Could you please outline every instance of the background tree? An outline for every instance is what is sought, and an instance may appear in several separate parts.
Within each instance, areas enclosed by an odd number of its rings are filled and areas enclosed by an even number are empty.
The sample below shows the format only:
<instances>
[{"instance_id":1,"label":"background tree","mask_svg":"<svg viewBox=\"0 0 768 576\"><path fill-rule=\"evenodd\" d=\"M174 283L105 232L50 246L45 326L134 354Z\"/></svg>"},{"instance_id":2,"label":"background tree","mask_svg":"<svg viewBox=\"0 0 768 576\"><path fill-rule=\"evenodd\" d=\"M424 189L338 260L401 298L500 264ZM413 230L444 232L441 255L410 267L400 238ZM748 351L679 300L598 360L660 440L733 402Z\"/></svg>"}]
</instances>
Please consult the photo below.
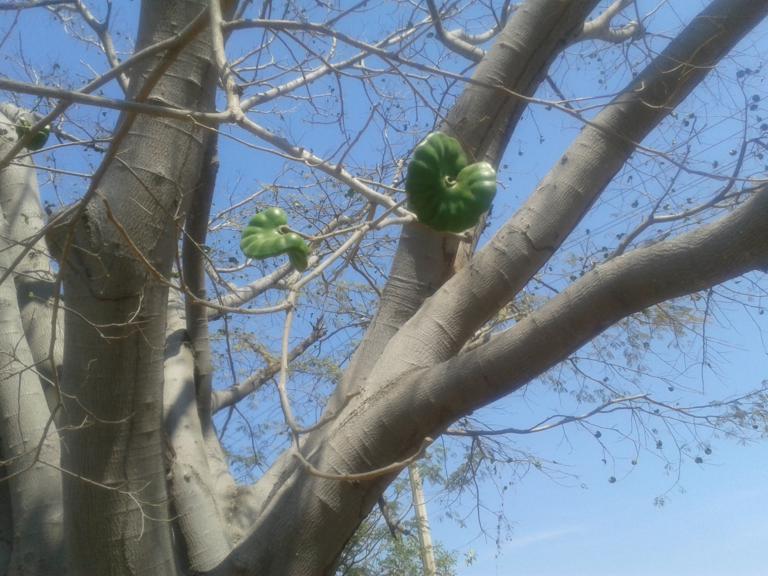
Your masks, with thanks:
<instances>
[{"instance_id":1,"label":"background tree","mask_svg":"<svg viewBox=\"0 0 768 576\"><path fill-rule=\"evenodd\" d=\"M699 366L708 366L706 324L723 300L762 314L768 256L768 192L762 176L767 126L762 120L760 49L749 35L768 13L768 0L694 1L676 21L666 2L569 0L331 5L188 0L143 0L138 16L122 4L34 0L2 3L4 61L0 193L2 212L0 370L1 537L4 574L201 574L210 575L354 573L357 540L345 547L376 504L387 511L387 487L443 434L429 455L444 466L429 479L456 490L504 465L510 475L549 467L544 459L517 451L508 437L575 423L601 441L592 417L626 414L627 429L615 429L636 452L675 440L679 458L701 458L712 430L741 435L764 431L765 395L761 388L706 402L676 394L667 374L649 374L650 356L673 342L682 359L700 342ZM441 234L414 220L402 191L410 149L436 128L458 139L470 159L498 167L500 190L492 215L464 234ZM255 211L278 205L312 249L302 273L280 259L245 261L237 248L242 228ZM526 386L553 387L574 413L548 416L538 426L493 428L478 411ZM532 191L520 189L527 151L539 145L551 164ZM416 555L404 550L370 562L367 569L403 569ZM39 151L35 137L49 123L53 137Z\"/></svg>"}]
</instances>

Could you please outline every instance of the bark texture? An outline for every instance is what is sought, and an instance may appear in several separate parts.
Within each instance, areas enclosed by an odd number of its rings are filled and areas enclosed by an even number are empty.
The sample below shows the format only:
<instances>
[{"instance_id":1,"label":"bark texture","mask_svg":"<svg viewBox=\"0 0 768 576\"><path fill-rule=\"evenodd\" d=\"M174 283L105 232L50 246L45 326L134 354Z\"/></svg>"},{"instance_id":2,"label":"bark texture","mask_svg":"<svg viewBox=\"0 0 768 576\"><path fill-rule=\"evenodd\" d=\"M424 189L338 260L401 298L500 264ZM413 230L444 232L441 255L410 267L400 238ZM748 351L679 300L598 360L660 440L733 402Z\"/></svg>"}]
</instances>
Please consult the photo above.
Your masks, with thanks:
<instances>
[{"instance_id":1,"label":"bark texture","mask_svg":"<svg viewBox=\"0 0 768 576\"><path fill-rule=\"evenodd\" d=\"M374 370L381 380L392 380L399 372L430 365L454 355L474 332L494 314L503 303L509 302L546 262L569 235L645 136L661 122L704 78L724 55L768 13L768 2L752 0L722 0L713 3L687 26L653 62L588 124L540 183L528 200L475 257L470 264L447 282L438 296L426 302L391 342Z\"/></svg>"},{"instance_id":2,"label":"bark texture","mask_svg":"<svg viewBox=\"0 0 768 576\"><path fill-rule=\"evenodd\" d=\"M61 478L57 468L60 457L59 441L36 365L25 334L16 286L28 286L36 280L33 266L42 257L40 244L35 244L14 270L13 265L31 243L28 233L41 227L40 207L34 166L9 165L0 172L0 274L9 272L10 276L0 284L0 434L3 476L8 479L4 500L13 521L13 537L10 543L10 560L7 570L9 576L30 574L49 575L56 574L64 564L62 549L62 499ZM0 137L0 155L15 142L15 132L8 131ZM16 120L0 113L0 123L7 126Z\"/></svg>"},{"instance_id":3,"label":"bark texture","mask_svg":"<svg viewBox=\"0 0 768 576\"><path fill-rule=\"evenodd\" d=\"M510 329L492 338L488 343L419 374L422 391L418 396L426 406L438 404L446 422L494 399L513 392L621 319L655 304L711 287L751 271L768 269L768 228L764 225L768 214L768 185L762 185L750 192L750 199L730 214L718 221L672 239L634 250L595 268L541 308Z\"/></svg>"},{"instance_id":4,"label":"bark texture","mask_svg":"<svg viewBox=\"0 0 768 576\"><path fill-rule=\"evenodd\" d=\"M177 552L172 538L166 478L166 444L163 437L163 374L167 289L160 279L169 276L179 233L192 188L196 185L205 147L204 130L186 121L129 114L122 115L112 147L89 201L75 217L55 232L67 299L65 360L62 387L65 394L65 417L70 429L66 434L63 467L72 473L65 476L65 520L68 545L75 574L149 575L178 573ZM147 102L193 109L203 109L212 51L206 35L199 35L169 60L162 55L150 59L130 77L133 97L147 92ZM142 5L138 49L172 37L203 10L206 2L146 0Z\"/></svg>"},{"instance_id":5,"label":"bark texture","mask_svg":"<svg viewBox=\"0 0 768 576\"><path fill-rule=\"evenodd\" d=\"M39 233L45 222L45 216L41 205L36 175L32 158L23 156L19 158L20 165L8 167L3 180L3 187L0 193L0 205L7 216L9 240L13 242L13 262L20 258L15 264L13 277L16 288L23 329L51 411L55 411L59 403L58 380L63 359L63 322L53 314L54 297L56 288L55 278L51 271L51 262L45 240ZM11 126L26 113L12 104L0 105L0 124Z\"/></svg>"},{"instance_id":6,"label":"bark texture","mask_svg":"<svg viewBox=\"0 0 768 576\"><path fill-rule=\"evenodd\" d=\"M231 545L227 537L226 525L213 490L214 483L206 454L206 447L196 401L194 352L187 334L187 326L178 295L172 294L168 311L164 392L164 418L169 450L169 481L176 524L184 540L188 566L193 573L202 572L218 565L230 551Z\"/></svg>"}]
</instances>

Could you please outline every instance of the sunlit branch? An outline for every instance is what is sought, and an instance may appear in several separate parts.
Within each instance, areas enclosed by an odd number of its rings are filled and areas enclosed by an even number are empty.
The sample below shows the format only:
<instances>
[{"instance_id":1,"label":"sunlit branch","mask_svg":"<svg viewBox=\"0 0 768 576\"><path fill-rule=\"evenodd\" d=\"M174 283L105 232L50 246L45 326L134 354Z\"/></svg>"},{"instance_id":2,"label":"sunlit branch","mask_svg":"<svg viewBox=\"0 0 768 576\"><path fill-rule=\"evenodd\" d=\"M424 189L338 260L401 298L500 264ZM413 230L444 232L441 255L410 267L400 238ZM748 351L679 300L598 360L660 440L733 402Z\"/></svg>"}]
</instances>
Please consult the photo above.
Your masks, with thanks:
<instances>
[{"instance_id":1,"label":"sunlit branch","mask_svg":"<svg viewBox=\"0 0 768 576\"><path fill-rule=\"evenodd\" d=\"M427 0L427 4L432 22L436 32L437 36L446 47L472 61L479 62L485 54L484 50L467 42L458 35L452 32L448 32L444 29L442 17L435 3L435 0Z\"/></svg>"},{"instance_id":2,"label":"sunlit branch","mask_svg":"<svg viewBox=\"0 0 768 576\"><path fill-rule=\"evenodd\" d=\"M114 70L120 63L116 53L111 34L109 32L109 25L112 8L111 1L107 3L107 12L103 22L99 21L81 0L76 0L76 6L78 11L86 22L97 35L101 43L102 48L107 59L110 65ZM128 94L129 82L127 75L123 73L119 73L117 79L124 93Z\"/></svg>"},{"instance_id":3,"label":"sunlit branch","mask_svg":"<svg viewBox=\"0 0 768 576\"><path fill-rule=\"evenodd\" d=\"M236 385L223 390L218 390L213 393L213 405L212 409L214 413L233 405L259 389L277 374L280 370L280 363L278 359L269 358L266 366ZM290 350L288 357L289 363L294 361L319 340L325 337L326 330L322 322L318 322L310 334Z\"/></svg>"},{"instance_id":4,"label":"sunlit branch","mask_svg":"<svg viewBox=\"0 0 768 576\"><path fill-rule=\"evenodd\" d=\"M20 10L53 6L74 6L74 0L27 0L25 1L22 0L14 2L4 2L0 3L0 10Z\"/></svg>"},{"instance_id":5,"label":"sunlit branch","mask_svg":"<svg viewBox=\"0 0 768 576\"><path fill-rule=\"evenodd\" d=\"M634 0L615 0L604 12L597 17L585 23L582 32L576 39L576 41L591 39L615 43L620 43L630 39L638 38L643 32L643 28L641 24L633 20L619 28L612 27L611 22L623 9L631 4Z\"/></svg>"}]
</instances>

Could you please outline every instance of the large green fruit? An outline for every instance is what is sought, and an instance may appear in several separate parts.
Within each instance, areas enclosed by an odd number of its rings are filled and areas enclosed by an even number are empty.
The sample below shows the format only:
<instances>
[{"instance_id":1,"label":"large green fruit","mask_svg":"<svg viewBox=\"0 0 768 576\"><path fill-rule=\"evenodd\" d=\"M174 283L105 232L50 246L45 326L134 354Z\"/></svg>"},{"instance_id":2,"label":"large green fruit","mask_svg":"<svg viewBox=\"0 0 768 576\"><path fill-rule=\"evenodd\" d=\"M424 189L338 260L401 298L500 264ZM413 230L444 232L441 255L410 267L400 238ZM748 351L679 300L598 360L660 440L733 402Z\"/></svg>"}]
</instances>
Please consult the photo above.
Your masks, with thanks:
<instances>
[{"instance_id":1,"label":"large green fruit","mask_svg":"<svg viewBox=\"0 0 768 576\"><path fill-rule=\"evenodd\" d=\"M243 230L240 245L241 249L246 256L251 258L262 259L287 253L291 263L297 270L302 271L307 268L310 250L305 241L297 233L283 231L288 221L284 209L272 207L255 215Z\"/></svg>"},{"instance_id":2,"label":"large green fruit","mask_svg":"<svg viewBox=\"0 0 768 576\"><path fill-rule=\"evenodd\" d=\"M458 140L439 132L433 132L415 148L406 176L406 190L409 208L417 215L419 221L436 230L459 233L473 227L490 207L496 192L496 173L492 166L486 162L470 164Z\"/></svg>"}]
</instances>

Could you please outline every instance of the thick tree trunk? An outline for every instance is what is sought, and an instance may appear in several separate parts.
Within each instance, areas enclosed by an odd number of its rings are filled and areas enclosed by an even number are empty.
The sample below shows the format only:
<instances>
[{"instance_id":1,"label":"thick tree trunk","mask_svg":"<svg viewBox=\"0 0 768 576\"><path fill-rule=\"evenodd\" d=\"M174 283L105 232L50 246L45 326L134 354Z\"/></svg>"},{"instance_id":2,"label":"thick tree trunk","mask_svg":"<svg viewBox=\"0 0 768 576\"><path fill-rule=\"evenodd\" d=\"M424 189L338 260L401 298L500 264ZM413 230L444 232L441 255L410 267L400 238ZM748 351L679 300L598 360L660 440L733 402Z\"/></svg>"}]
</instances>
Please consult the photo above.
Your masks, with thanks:
<instances>
[{"instance_id":1,"label":"thick tree trunk","mask_svg":"<svg viewBox=\"0 0 768 576\"><path fill-rule=\"evenodd\" d=\"M149 575L178 573L177 551L172 538L166 479L166 445L163 435L163 375L167 290L160 277L168 277L191 190L197 182L205 145L204 130L186 121L123 114L103 173L98 175L93 195L77 216L54 233L63 272L67 306L64 374L62 384L68 426L62 462L65 469L65 520L69 551L76 574ZM149 102L197 110L203 108L204 94L209 93L211 50L207 34L201 34L166 62L162 55L152 59L130 78L133 98L146 92ZM205 9L204 1L180 0L146 0L142 5L138 49L171 37ZM152 73L159 65L165 72L158 78Z\"/></svg>"},{"instance_id":2,"label":"thick tree trunk","mask_svg":"<svg viewBox=\"0 0 768 576\"><path fill-rule=\"evenodd\" d=\"M2 455L7 464L4 471L8 481L13 522L13 533L11 563L8 572L9 576L32 574L43 576L61 574L64 564L62 549L62 507L61 478L57 468L60 456L58 438L40 381L33 368L34 363L25 339L15 289L11 281L0 283L0 438L3 442ZM12 262L12 251L6 246L0 247L0 269L7 270Z\"/></svg>"},{"instance_id":3,"label":"thick tree trunk","mask_svg":"<svg viewBox=\"0 0 768 576\"><path fill-rule=\"evenodd\" d=\"M14 262L17 256L23 256L14 268L14 279L24 332L51 411L55 412L59 404L58 379L63 358L63 322L56 318L55 329L53 312L55 279L51 271L49 254L43 237L33 240L44 226L45 218L40 199L36 175L33 167L16 165L8 167L4 173L0 195L0 205L7 218L9 239L17 245L13 248ZM11 104L0 105L0 125L11 125L26 113ZM20 157L20 163L32 164L31 157Z\"/></svg>"}]
</instances>

